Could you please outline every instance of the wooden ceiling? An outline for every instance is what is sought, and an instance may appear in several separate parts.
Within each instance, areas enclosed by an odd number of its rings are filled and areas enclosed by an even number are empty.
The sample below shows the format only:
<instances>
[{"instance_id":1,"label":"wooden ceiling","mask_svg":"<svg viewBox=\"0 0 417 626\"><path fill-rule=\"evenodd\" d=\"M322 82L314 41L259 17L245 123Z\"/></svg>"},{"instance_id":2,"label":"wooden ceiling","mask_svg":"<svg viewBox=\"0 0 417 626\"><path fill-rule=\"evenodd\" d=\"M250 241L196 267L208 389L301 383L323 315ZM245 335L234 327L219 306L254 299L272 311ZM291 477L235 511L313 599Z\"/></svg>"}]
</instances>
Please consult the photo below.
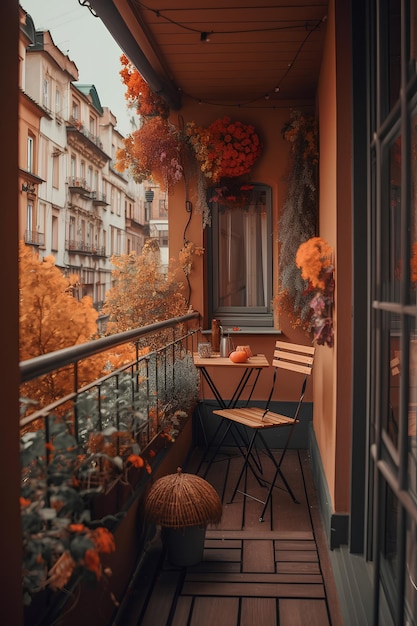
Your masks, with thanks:
<instances>
[{"instance_id":1,"label":"wooden ceiling","mask_svg":"<svg viewBox=\"0 0 417 626\"><path fill-rule=\"evenodd\" d=\"M198 101L218 104L252 106L278 106L290 102L295 105L311 102L315 97L327 17L327 0L288 0L282 2L263 0L258 4L253 0L113 0L118 12L143 54L158 76L169 82L175 90ZM116 32L113 20L104 18L101 7L110 0L91 0L91 4L131 59L123 44L123 36Z\"/></svg>"}]
</instances>

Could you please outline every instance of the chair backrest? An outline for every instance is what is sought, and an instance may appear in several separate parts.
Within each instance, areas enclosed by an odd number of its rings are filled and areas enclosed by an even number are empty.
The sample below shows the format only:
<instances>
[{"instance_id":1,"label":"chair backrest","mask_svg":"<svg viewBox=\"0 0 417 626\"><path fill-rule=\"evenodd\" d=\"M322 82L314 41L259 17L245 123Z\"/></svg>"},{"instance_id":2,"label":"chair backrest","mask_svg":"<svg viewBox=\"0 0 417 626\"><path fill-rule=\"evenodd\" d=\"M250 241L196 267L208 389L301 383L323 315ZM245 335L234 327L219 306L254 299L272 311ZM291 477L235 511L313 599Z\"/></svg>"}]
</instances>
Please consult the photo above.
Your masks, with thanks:
<instances>
[{"instance_id":1,"label":"chair backrest","mask_svg":"<svg viewBox=\"0 0 417 626\"><path fill-rule=\"evenodd\" d=\"M315 347L302 345L279 341L276 341L272 364L275 367L294 371L308 375L311 374L314 359Z\"/></svg>"},{"instance_id":2,"label":"chair backrest","mask_svg":"<svg viewBox=\"0 0 417 626\"><path fill-rule=\"evenodd\" d=\"M280 341L276 341L272 364L274 368L273 382L268 399L266 403L264 415L268 413L274 390L276 383L278 369L283 369L293 371L299 373L304 374L300 397L298 403L294 419L297 419L305 393L308 376L311 374L314 360L315 347L296 344Z\"/></svg>"}]
</instances>

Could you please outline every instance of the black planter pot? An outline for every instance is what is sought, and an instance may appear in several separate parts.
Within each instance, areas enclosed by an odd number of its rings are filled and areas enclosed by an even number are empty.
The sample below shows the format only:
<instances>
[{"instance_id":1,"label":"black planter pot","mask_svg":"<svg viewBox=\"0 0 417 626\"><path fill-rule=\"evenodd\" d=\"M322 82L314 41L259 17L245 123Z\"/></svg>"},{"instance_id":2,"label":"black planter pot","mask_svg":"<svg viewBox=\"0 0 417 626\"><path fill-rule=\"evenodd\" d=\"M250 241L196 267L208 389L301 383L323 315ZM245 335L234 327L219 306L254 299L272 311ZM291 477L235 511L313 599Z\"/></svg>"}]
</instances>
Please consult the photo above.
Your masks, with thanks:
<instances>
[{"instance_id":1,"label":"black planter pot","mask_svg":"<svg viewBox=\"0 0 417 626\"><path fill-rule=\"evenodd\" d=\"M183 528L162 528L161 536L167 555L168 561L173 565L182 567L186 567L198 564L203 560L205 536L206 530L206 526L191 526Z\"/></svg>"}]
</instances>

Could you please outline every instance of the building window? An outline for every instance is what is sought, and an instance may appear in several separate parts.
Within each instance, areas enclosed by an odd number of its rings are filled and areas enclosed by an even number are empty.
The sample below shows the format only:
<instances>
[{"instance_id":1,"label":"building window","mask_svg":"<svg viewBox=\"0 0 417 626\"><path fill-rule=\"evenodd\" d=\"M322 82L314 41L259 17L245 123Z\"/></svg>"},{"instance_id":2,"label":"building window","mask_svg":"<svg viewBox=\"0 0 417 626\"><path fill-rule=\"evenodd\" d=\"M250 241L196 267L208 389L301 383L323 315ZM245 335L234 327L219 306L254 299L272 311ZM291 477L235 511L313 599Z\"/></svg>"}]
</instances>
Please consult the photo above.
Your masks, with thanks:
<instances>
[{"instance_id":1,"label":"building window","mask_svg":"<svg viewBox=\"0 0 417 626\"><path fill-rule=\"evenodd\" d=\"M70 172L71 177L74 178L76 177L76 157L75 155L71 155L70 168L71 171Z\"/></svg>"},{"instance_id":2,"label":"building window","mask_svg":"<svg viewBox=\"0 0 417 626\"><path fill-rule=\"evenodd\" d=\"M46 109L50 110L50 84L48 79L44 79L43 84L43 105Z\"/></svg>"},{"instance_id":3,"label":"building window","mask_svg":"<svg viewBox=\"0 0 417 626\"><path fill-rule=\"evenodd\" d=\"M29 172L33 172L34 162L34 137L29 135L27 141L27 171Z\"/></svg>"},{"instance_id":4,"label":"building window","mask_svg":"<svg viewBox=\"0 0 417 626\"><path fill-rule=\"evenodd\" d=\"M209 231L208 251L207 260L209 267L210 313L212 317L220 318L223 325L273 327L272 292L271 189L263 185L255 185L250 195L243 205L235 205L229 206L220 202L212 202L212 225Z\"/></svg>"},{"instance_id":5,"label":"building window","mask_svg":"<svg viewBox=\"0 0 417 626\"><path fill-rule=\"evenodd\" d=\"M75 100L73 100L72 105L72 117L73 119L78 121L79 119L79 103Z\"/></svg>"},{"instance_id":6,"label":"building window","mask_svg":"<svg viewBox=\"0 0 417 626\"><path fill-rule=\"evenodd\" d=\"M54 215L52 215L51 235L52 235L51 245L51 249L54 251L58 251L58 216Z\"/></svg>"},{"instance_id":7,"label":"building window","mask_svg":"<svg viewBox=\"0 0 417 626\"><path fill-rule=\"evenodd\" d=\"M59 154L52 155L52 184L55 189L59 189L59 156Z\"/></svg>"},{"instance_id":8,"label":"building window","mask_svg":"<svg viewBox=\"0 0 417 626\"><path fill-rule=\"evenodd\" d=\"M97 127L96 120L94 117L90 117L89 122L89 129L90 133L94 136L96 136L96 129Z\"/></svg>"},{"instance_id":9,"label":"building window","mask_svg":"<svg viewBox=\"0 0 417 626\"><path fill-rule=\"evenodd\" d=\"M61 94L59 90L57 89L56 88L55 95L55 114L59 117L61 117Z\"/></svg>"},{"instance_id":10,"label":"building window","mask_svg":"<svg viewBox=\"0 0 417 626\"><path fill-rule=\"evenodd\" d=\"M32 241L33 223L33 205L30 203L28 203L27 208L26 224L26 228L30 237L30 241Z\"/></svg>"},{"instance_id":11,"label":"building window","mask_svg":"<svg viewBox=\"0 0 417 626\"><path fill-rule=\"evenodd\" d=\"M121 212L122 200L121 191L119 190L117 190L117 201L116 212L118 216L121 216Z\"/></svg>"}]
</instances>

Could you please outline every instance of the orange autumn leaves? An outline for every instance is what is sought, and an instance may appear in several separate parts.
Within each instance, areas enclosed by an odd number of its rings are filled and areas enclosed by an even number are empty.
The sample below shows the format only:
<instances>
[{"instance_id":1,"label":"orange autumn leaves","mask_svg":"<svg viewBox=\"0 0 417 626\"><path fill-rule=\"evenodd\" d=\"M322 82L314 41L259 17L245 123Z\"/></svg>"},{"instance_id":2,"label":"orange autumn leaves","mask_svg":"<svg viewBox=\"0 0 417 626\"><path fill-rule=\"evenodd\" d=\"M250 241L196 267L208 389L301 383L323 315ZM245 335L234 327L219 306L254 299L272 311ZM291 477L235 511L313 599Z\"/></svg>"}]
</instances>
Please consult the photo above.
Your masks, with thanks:
<instances>
[{"instance_id":1,"label":"orange autumn leaves","mask_svg":"<svg viewBox=\"0 0 417 626\"><path fill-rule=\"evenodd\" d=\"M70 537L69 549L64 551L49 571L46 583L54 590L61 589L66 585L77 567L82 567L94 574L98 581L102 577L103 569L100 554L109 554L115 551L115 543L113 535L107 528L101 527L94 529L89 529L83 524L69 524L68 529Z\"/></svg>"}]
</instances>

